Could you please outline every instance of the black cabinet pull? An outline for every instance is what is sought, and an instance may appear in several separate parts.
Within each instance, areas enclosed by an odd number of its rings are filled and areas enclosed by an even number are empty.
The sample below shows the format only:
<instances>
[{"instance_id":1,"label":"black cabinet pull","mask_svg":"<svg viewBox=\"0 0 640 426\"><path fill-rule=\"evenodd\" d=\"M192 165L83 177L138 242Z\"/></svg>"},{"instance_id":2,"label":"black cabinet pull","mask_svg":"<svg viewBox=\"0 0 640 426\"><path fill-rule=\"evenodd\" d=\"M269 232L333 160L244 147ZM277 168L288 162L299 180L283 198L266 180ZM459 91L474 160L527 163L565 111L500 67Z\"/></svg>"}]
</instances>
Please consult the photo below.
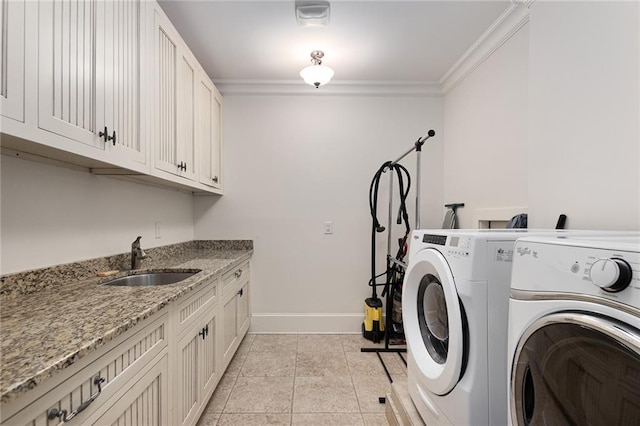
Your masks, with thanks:
<instances>
[{"instance_id":1,"label":"black cabinet pull","mask_svg":"<svg viewBox=\"0 0 640 426\"><path fill-rule=\"evenodd\" d=\"M52 420L56 418L60 419L61 423L65 423L69 421L85 409L101 394L102 390L102 385L105 381L105 379L99 376L96 376L93 381L94 385L98 388L98 392L91 395L89 397L86 401L82 402L78 408L74 411L72 413L68 414L67 410L59 410L55 408L50 409L47 413L48 420Z\"/></svg>"},{"instance_id":2,"label":"black cabinet pull","mask_svg":"<svg viewBox=\"0 0 640 426\"><path fill-rule=\"evenodd\" d=\"M181 161L177 166L179 170L184 171L188 170L187 169L187 164Z\"/></svg>"},{"instance_id":3,"label":"black cabinet pull","mask_svg":"<svg viewBox=\"0 0 640 426\"><path fill-rule=\"evenodd\" d=\"M116 132L114 129L112 136L108 136L107 135L106 140L114 141L113 142L114 147L116 144ZM105 130L106 132L106 128L105 126Z\"/></svg>"},{"instance_id":4,"label":"black cabinet pull","mask_svg":"<svg viewBox=\"0 0 640 426\"><path fill-rule=\"evenodd\" d=\"M206 336L206 331L204 327L203 327L201 331L198 333L200 337L201 335L203 339L204 340Z\"/></svg>"},{"instance_id":5,"label":"black cabinet pull","mask_svg":"<svg viewBox=\"0 0 640 426\"><path fill-rule=\"evenodd\" d=\"M243 289L240 289L238 292L239 295L242 296L243 296Z\"/></svg>"},{"instance_id":6,"label":"black cabinet pull","mask_svg":"<svg viewBox=\"0 0 640 426\"><path fill-rule=\"evenodd\" d=\"M209 330L208 323L205 327L205 336L208 336L209 332Z\"/></svg>"},{"instance_id":7,"label":"black cabinet pull","mask_svg":"<svg viewBox=\"0 0 640 426\"><path fill-rule=\"evenodd\" d=\"M107 143L110 138L108 135L108 130L106 126L104 127L104 131L101 131L98 133L99 137L103 138L105 143ZM115 132L114 133L115 135Z\"/></svg>"}]
</instances>

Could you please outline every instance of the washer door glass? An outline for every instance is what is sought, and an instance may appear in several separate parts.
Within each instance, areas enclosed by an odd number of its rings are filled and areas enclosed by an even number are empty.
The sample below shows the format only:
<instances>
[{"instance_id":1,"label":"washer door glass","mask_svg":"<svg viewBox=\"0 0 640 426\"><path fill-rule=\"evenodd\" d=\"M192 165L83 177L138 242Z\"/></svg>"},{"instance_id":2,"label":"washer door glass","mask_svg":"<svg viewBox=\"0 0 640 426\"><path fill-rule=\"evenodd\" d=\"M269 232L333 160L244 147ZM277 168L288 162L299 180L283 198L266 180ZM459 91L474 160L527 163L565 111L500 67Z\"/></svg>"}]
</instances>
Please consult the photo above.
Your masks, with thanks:
<instances>
[{"instance_id":1,"label":"washer door glass","mask_svg":"<svg viewBox=\"0 0 640 426\"><path fill-rule=\"evenodd\" d=\"M533 324L523 336L516 351L515 366L512 370L511 392L512 419L514 424L525 425L549 424L578 425L640 425L640 331L601 317L579 313L564 313L549 316Z\"/></svg>"},{"instance_id":2,"label":"washer door glass","mask_svg":"<svg viewBox=\"0 0 640 426\"><path fill-rule=\"evenodd\" d=\"M411 259L404 277L402 306L403 322L408 349L419 371L420 381L431 392L438 395L446 395L456 386L464 369L466 347L464 342L467 327L454 279L447 261L438 250L431 248L416 252Z\"/></svg>"},{"instance_id":3,"label":"washer door glass","mask_svg":"<svg viewBox=\"0 0 640 426\"><path fill-rule=\"evenodd\" d=\"M421 280L418 291L418 318L422 339L427 350L435 362L439 364L444 364L447 358L449 337L449 329L447 305L444 291L437 277L431 274L427 274Z\"/></svg>"}]
</instances>

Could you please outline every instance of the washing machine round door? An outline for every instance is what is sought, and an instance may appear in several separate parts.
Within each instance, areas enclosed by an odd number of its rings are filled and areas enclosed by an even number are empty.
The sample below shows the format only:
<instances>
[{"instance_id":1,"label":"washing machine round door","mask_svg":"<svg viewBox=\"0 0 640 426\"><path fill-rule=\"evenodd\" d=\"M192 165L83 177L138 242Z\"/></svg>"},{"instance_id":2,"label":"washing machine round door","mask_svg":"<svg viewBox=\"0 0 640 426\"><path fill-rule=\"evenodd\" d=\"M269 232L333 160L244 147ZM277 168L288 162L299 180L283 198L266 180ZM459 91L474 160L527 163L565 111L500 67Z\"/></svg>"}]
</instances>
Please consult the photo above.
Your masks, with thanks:
<instances>
[{"instance_id":1,"label":"washing machine round door","mask_svg":"<svg viewBox=\"0 0 640 426\"><path fill-rule=\"evenodd\" d=\"M433 394L444 395L451 391L459 380L463 366L464 352L464 330L465 324L453 276L446 260L439 251L429 248L416 253L410 261L405 275L403 293L403 322L408 348L424 380L425 385Z\"/></svg>"},{"instance_id":2,"label":"washing machine round door","mask_svg":"<svg viewBox=\"0 0 640 426\"><path fill-rule=\"evenodd\" d=\"M640 424L640 330L610 318L572 311L553 314L538 319L523 332L516 349L511 374L510 403L513 424L521 425L538 424L589 424L593 425Z\"/></svg>"}]
</instances>

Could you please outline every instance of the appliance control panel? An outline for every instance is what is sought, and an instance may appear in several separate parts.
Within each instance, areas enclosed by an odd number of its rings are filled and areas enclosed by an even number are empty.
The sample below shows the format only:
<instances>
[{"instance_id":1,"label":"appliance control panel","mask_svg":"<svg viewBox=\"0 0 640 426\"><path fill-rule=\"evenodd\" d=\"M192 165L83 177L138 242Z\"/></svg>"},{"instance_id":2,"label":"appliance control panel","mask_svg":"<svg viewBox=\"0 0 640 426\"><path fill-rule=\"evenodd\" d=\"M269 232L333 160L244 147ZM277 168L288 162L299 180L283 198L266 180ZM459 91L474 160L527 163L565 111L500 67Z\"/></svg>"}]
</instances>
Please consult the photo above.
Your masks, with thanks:
<instances>
[{"instance_id":1,"label":"appliance control panel","mask_svg":"<svg viewBox=\"0 0 640 426\"><path fill-rule=\"evenodd\" d=\"M594 241L590 242L577 242L570 239L565 240L551 239L526 238L517 241L515 248L511 289L558 293L573 293L604 298L633 306L640 309L640 242L633 241L621 242Z\"/></svg>"},{"instance_id":2,"label":"appliance control panel","mask_svg":"<svg viewBox=\"0 0 640 426\"><path fill-rule=\"evenodd\" d=\"M473 238L464 235L456 236L450 235L424 234L421 242L436 245L443 246L442 251L449 255L452 255L458 257L469 257L471 253L472 243Z\"/></svg>"}]
</instances>

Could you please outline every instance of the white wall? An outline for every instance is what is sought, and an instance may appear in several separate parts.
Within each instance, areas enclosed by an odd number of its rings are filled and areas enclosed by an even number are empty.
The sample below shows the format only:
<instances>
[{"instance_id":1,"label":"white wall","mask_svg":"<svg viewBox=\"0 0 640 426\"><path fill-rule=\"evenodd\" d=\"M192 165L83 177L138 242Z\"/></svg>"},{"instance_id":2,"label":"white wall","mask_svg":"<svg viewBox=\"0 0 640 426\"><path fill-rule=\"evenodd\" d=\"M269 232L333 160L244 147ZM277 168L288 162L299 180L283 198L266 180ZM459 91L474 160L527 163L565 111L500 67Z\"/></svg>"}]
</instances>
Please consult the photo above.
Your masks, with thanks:
<instances>
[{"instance_id":1,"label":"white wall","mask_svg":"<svg viewBox=\"0 0 640 426\"><path fill-rule=\"evenodd\" d=\"M19 159L2 155L1 160L1 270L4 274L126 252L130 250L130 244L139 234L144 248L193 240L193 207L191 195L72 170ZM155 225L157 221L161 222L161 239L155 239Z\"/></svg>"},{"instance_id":2,"label":"white wall","mask_svg":"<svg viewBox=\"0 0 640 426\"><path fill-rule=\"evenodd\" d=\"M530 13L530 85L529 180L530 222L533 227L552 226L560 213L567 213L569 229L640 229L640 91L639 87L640 15L638 2L535 2Z\"/></svg>"},{"instance_id":3,"label":"white wall","mask_svg":"<svg viewBox=\"0 0 640 426\"><path fill-rule=\"evenodd\" d=\"M529 11L529 22L479 66L445 97L444 202L465 202L466 207L459 210L461 227L478 227L477 212L483 209L502 209L515 214L520 206L529 213L529 228L553 228L560 214L568 215L567 228L575 229L639 230L640 224L640 4L636 2L557 2L535 1Z\"/></svg>"},{"instance_id":4,"label":"white wall","mask_svg":"<svg viewBox=\"0 0 640 426\"><path fill-rule=\"evenodd\" d=\"M466 207L458 209L459 228L477 228L477 210L482 209L510 209L528 206L527 144L528 29L525 25L445 97L444 134L444 203L464 202Z\"/></svg>"},{"instance_id":5,"label":"white wall","mask_svg":"<svg viewBox=\"0 0 640 426\"><path fill-rule=\"evenodd\" d=\"M416 139L432 128L440 135L442 130L442 98L325 96L226 96L224 113L225 139L225 195L221 197L195 197L195 237L199 239L253 239L255 251L252 262L252 331L325 332L360 331L364 300L369 295L371 223L368 200L370 182L377 168L386 160L394 160L411 147ZM425 145L423 155L423 227L440 226L442 219L442 139L438 135ZM383 260L386 253L386 233L378 238L379 255ZM323 235L323 221L334 221L334 235ZM387 199L383 194L380 203L380 218L386 223ZM403 162L414 173L415 155L411 155ZM384 179L381 193L386 193L388 182ZM415 220L412 204L410 208L411 221Z\"/></svg>"}]
</instances>

